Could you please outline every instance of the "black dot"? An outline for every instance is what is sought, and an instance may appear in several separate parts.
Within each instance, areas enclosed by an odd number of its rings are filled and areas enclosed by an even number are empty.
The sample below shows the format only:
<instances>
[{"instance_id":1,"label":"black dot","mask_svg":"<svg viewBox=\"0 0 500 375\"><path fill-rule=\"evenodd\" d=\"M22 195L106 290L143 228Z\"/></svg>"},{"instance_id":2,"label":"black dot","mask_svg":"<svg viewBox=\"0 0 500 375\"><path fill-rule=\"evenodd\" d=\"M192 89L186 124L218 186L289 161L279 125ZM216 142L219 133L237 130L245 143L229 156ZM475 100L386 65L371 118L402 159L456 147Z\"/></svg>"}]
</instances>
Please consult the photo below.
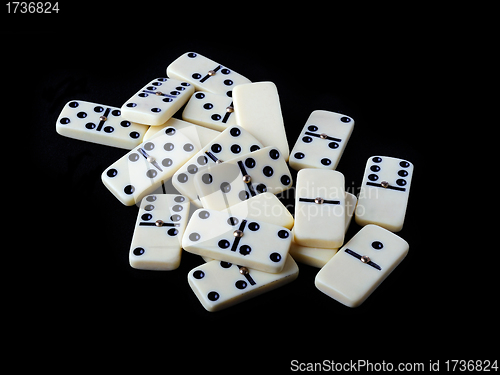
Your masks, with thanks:
<instances>
[{"instance_id":1,"label":"black dot","mask_svg":"<svg viewBox=\"0 0 500 375\"><path fill-rule=\"evenodd\" d=\"M335 142L331 142L328 144L329 148L333 149L337 149L339 146L339 144Z\"/></svg>"},{"instance_id":2,"label":"black dot","mask_svg":"<svg viewBox=\"0 0 500 375\"><path fill-rule=\"evenodd\" d=\"M60 122L60 123L65 125L66 124L70 123L70 119L66 117L65 117L61 119Z\"/></svg>"},{"instance_id":3,"label":"black dot","mask_svg":"<svg viewBox=\"0 0 500 375\"><path fill-rule=\"evenodd\" d=\"M345 123L347 123L351 121L351 119L349 117L343 116L340 120Z\"/></svg>"},{"instance_id":4,"label":"black dot","mask_svg":"<svg viewBox=\"0 0 500 375\"><path fill-rule=\"evenodd\" d=\"M245 164L247 168L254 168L256 164L256 161L252 158L248 158L245 160Z\"/></svg>"},{"instance_id":5,"label":"black dot","mask_svg":"<svg viewBox=\"0 0 500 375\"><path fill-rule=\"evenodd\" d=\"M226 75L230 73L230 70L226 68L223 68L221 71L222 74Z\"/></svg>"},{"instance_id":6,"label":"black dot","mask_svg":"<svg viewBox=\"0 0 500 375\"><path fill-rule=\"evenodd\" d=\"M195 53L191 52L186 55L190 58L194 58L198 55Z\"/></svg>"},{"instance_id":7,"label":"black dot","mask_svg":"<svg viewBox=\"0 0 500 375\"><path fill-rule=\"evenodd\" d=\"M194 232L189 235L189 239L192 241L198 241L201 237L198 233Z\"/></svg>"},{"instance_id":8,"label":"black dot","mask_svg":"<svg viewBox=\"0 0 500 375\"><path fill-rule=\"evenodd\" d=\"M71 108L75 108L79 106L79 103L75 101L71 102L70 101L69 105Z\"/></svg>"},{"instance_id":9,"label":"black dot","mask_svg":"<svg viewBox=\"0 0 500 375\"><path fill-rule=\"evenodd\" d=\"M179 212L183 210L183 206L179 205L174 205L172 208L173 211L175 212Z\"/></svg>"},{"instance_id":10,"label":"black dot","mask_svg":"<svg viewBox=\"0 0 500 375\"><path fill-rule=\"evenodd\" d=\"M331 164L331 160L327 158L323 158L322 160L321 158L321 164L326 165L324 166L329 166Z\"/></svg>"},{"instance_id":11,"label":"black dot","mask_svg":"<svg viewBox=\"0 0 500 375\"><path fill-rule=\"evenodd\" d=\"M244 289L247 287L247 283L245 281L241 280L240 280L235 283L236 288L241 289L239 290Z\"/></svg>"},{"instance_id":12,"label":"black dot","mask_svg":"<svg viewBox=\"0 0 500 375\"><path fill-rule=\"evenodd\" d=\"M197 159L198 164L203 165L207 164L208 160L209 159L205 156L199 156Z\"/></svg>"},{"instance_id":13,"label":"black dot","mask_svg":"<svg viewBox=\"0 0 500 375\"><path fill-rule=\"evenodd\" d=\"M251 152L256 151L260 149L260 146L256 145L252 145L250 148L250 150Z\"/></svg>"},{"instance_id":14,"label":"black dot","mask_svg":"<svg viewBox=\"0 0 500 375\"><path fill-rule=\"evenodd\" d=\"M374 174L370 174L369 176L368 174L368 179L371 181L376 181L380 178L378 176Z\"/></svg>"},{"instance_id":15,"label":"black dot","mask_svg":"<svg viewBox=\"0 0 500 375\"><path fill-rule=\"evenodd\" d=\"M234 217L230 217L227 221L228 224L233 226L238 224L239 222L239 220L238 219Z\"/></svg>"},{"instance_id":16,"label":"black dot","mask_svg":"<svg viewBox=\"0 0 500 375\"><path fill-rule=\"evenodd\" d=\"M263 174L268 177L271 177L272 176L274 172L272 168L273 167L267 166L263 168Z\"/></svg>"},{"instance_id":17,"label":"black dot","mask_svg":"<svg viewBox=\"0 0 500 375\"><path fill-rule=\"evenodd\" d=\"M170 236L174 236L178 234L178 230L174 228L172 228L168 230L167 233Z\"/></svg>"},{"instance_id":18,"label":"black dot","mask_svg":"<svg viewBox=\"0 0 500 375\"><path fill-rule=\"evenodd\" d=\"M405 186L407 184L406 180L402 179L397 179L396 182L397 185L401 186Z\"/></svg>"},{"instance_id":19,"label":"black dot","mask_svg":"<svg viewBox=\"0 0 500 375\"><path fill-rule=\"evenodd\" d=\"M146 221L151 220L152 216L150 213L146 213L142 215L141 218L142 220Z\"/></svg>"},{"instance_id":20,"label":"black dot","mask_svg":"<svg viewBox=\"0 0 500 375\"><path fill-rule=\"evenodd\" d=\"M379 250L383 248L383 244L379 241L373 241L371 245L374 249Z\"/></svg>"},{"instance_id":21,"label":"black dot","mask_svg":"<svg viewBox=\"0 0 500 375\"><path fill-rule=\"evenodd\" d=\"M114 128L110 126L105 126L107 127L103 127L105 128L103 129L105 133L112 133L114 130Z\"/></svg>"},{"instance_id":22,"label":"black dot","mask_svg":"<svg viewBox=\"0 0 500 375\"><path fill-rule=\"evenodd\" d=\"M118 173L118 171L117 170L112 168L113 169L109 169L106 174L107 174L107 176L111 178L115 177Z\"/></svg>"},{"instance_id":23,"label":"black dot","mask_svg":"<svg viewBox=\"0 0 500 375\"><path fill-rule=\"evenodd\" d=\"M151 109L152 112L157 113L161 112L161 109L156 107Z\"/></svg>"},{"instance_id":24,"label":"black dot","mask_svg":"<svg viewBox=\"0 0 500 375\"><path fill-rule=\"evenodd\" d=\"M195 94L195 98L200 99L201 99L205 98L205 94L200 92L199 92Z\"/></svg>"},{"instance_id":25,"label":"black dot","mask_svg":"<svg viewBox=\"0 0 500 375\"><path fill-rule=\"evenodd\" d=\"M216 143L211 146L211 151L215 153L218 153L222 151L222 146L220 144Z\"/></svg>"},{"instance_id":26,"label":"black dot","mask_svg":"<svg viewBox=\"0 0 500 375\"><path fill-rule=\"evenodd\" d=\"M402 177L406 177L408 176L408 172L405 170L399 170L398 173L398 175Z\"/></svg>"},{"instance_id":27,"label":"black dot","mask_svg":"<svg viewBox=\"0 0 500 375\"><path fill-rule=\"evenodd\" d=\"M226 269L231 267L232 265L233 264L225 261L221 261L220 264L221 267Z\"/></svg>"},{"instance_id":28,"label":"black dot","mask_svg":"<svg viewBox=\"0 0 500 375\"><path fill-rule=\"evenodd\" d=\"M139 256L143 255L145 252L144 248L138 247L134 249L133 252L134 255Z\"/></svg>"},{"instance_id":29,"label":"black dot","mask_svg":"<svg viewBox=\"0 0 500 375\"><path fill-rule=\"evenodd\" d=\"M379 172L381 170L380 166L376 165L372 165L370 168L371 171L375 172Z\"/></svg>"},{"instance_id":30,"label":"black dot","mask_svg":"<svg viewBox=\"0 0 500 375\"><path fill-rule=\"evenodd\" d=\"M233 137L236 137L240 135L241 133L240 129L236 128L231 128L230 133Z\"/></svg>"},{"instance_id":31,"label":"black dot","mask_svg":"<svg viewBox=\"0 0 500 375\"><path fill-rule=\"evenodd\" d=\"M278 237L283 238L281 239L285 239L289 237L290 233L288 231L284 230L280 230L278 233Z\"/></svg>"},{"instance_id":32,"label":"black dot","mask_svg":"<svg viewBox=\"0 0 500 375\"><path fill-rule=\"evenodd\" d=\"M400 166L404 168L408 168L410 165L410 163L406 161L401 161L399 164Z\"/></svg>"},{"instance_id":33,"label":"black dot","mask_svg":"<svg viewBox=\"0 0 500 375\"><path fill-rule=\"evenodd\" d=\"M130 133L129 132L129 136L133 139L138 139L140 137L140 133L139 133L135 131L134 131Z\"/></svg>"},{"instance_id":34,"label":"black dot","mask_svg":"<svg viewBox=\"0 0 500 375\"><path fill-rule=\"evenodd\" d=\"M217 292L213 291L211 291L207 296L209 300L214 301L215 301L219 299L219 294Z\"/></svg>"},{"instance_id":35,"label":"black dot","mask_svg":"<svg viewBox=\"0 0 500 375\"><path fill-rule=\"evenodd\" d=\"M241 201L243 201L249 199L250 195L247 191L243 190L239 192L238 196Z\"/></svg>"},{"instance_id":36,"label":"black dot","mask_svg":"<svg viewBox=\"0 0 500 375\"><path fill-rule=\"evenodd\" d=\"M259 224L255 222L251 222L250 224L249 222L248 228L252 231L256 231L260 229L260 225Z\"/></svg>"},{"instance_id":37,"label":"black dot","mask_svg":"<svg viewBox=\"0 0 500 375\"><path fill-rule=\"evenodd\" d=\"M183 147L184 150L188 152L192 151L194 150L194 146L192 144L188 143L186 143Z\"/></svg>"},{"instance_id":38,"label":"black dot","mask_svg":"<svg viewBox=\"0 0 500 375\"><path fill-rule=\"evenodd\" d=\"M197 73L193 73L195 74L192 74L192 78L196 79L200 79L202 77L201 74Z\"/></svg>"},{"instance_id":39,"label":"black dot","mask_svg":"<svg viewBox=\"0 0 500 375\"><path fill-rule=\"evenodd\" d=\"M233 145L232 145L230 149L231 149L232 153L237 154L241 152L241 147L239 145L235 144Z\"/></svg>"},{"instance_id":40,"label":"black dot","mask_svg":"<svg viewBox=\"0 0 500 375\"><path fill-rule=\"evenodd\" d=\"M93 123L90 122L86 124L85 127L86 128L90 130L95 128L97 126Z\"/></svg>"},{"instance_id":41,"label":"black dot","mask_svg":"<svg viewBox=\"0 0 500 375\"><path fill-rule=\"evenodd\" d=\"M249 254L250 254L251 250L251 247L247 245L242 245L239 250L239 252L240 254L245 256Z\"/></svg>"},{"instance_id":42,"label":"black dot","mask_svg":"<svg viewBox=\"0 0 500 375\"><path fill-rule=\"evenodd\" d=\"M203 210L199 212L198 216L202 219L206 219L210 217L210 213L208 211L204 210Z\"/></svg>"},{"instance_id":43,"label":"black dot","mask_svg":"<svg viewBox=\"0 0 500 375\"><path fill-rule=\"evenodd\" d=\"M124 189L124 191L127 195L131 195L135 190L135 188L131 185L127 185Z\"/></svg>"},{"instance_id":44,"label":"black dot","mask_svg":"<svg viewBox=\"0 0 500 375\"><path fill-rule=\"evenodd\" d=\"M98 106L94 107L94 112L100 113L100 112L104 111L104 108L101 106Z\"/></svg>"},{"instance_id":45,"label":"black dot","mask_svg":"<svg viewBox=\"0 0 500 375\"><path fill-rule=\"evenodd\" d=\"M126 106L130 108L136 107L137 104L135 103L127 103Z\"/></svg>"},{"instance_id":46,"label":"black dot","mask_svg":"<svg viewBox=\"0 0 500 375\"><path fill-rule=\"evenodd\" d=\"M224 239L223 239L218 242L218 246L223 249L227 249L230 245L229 241L228 241Z\"/></svg>"},{"instance_id":47,"label":"black dot","mask_svg":"<svg viewBox=\"0 0 500 375\"><path fill-rule=\"evenodd\" d=\"M213 180L213 179L211 175L207 173L205 173L202 177L202 181L206 184L211 184Z\"/></svg>"},{"instance_id":48,"label":"black dot","mask_svg":"<svg viewBox=\"0 0 500 375\"><path fill-rule=\"evenodd\" d=\"M194 174L198 172L198 167L194 164L192 164L187 167L187 171L191 174Z\"/></svg>"},{"instance_id":49,"label":"black dot","mask_svg":"<svg viewBox=\"0 0 500 375\"><path fill-rule=\"evenodd\" d=\"M282 258L280 254L275 252L270 255L270 259L274 262L279 262Z\"/></svg>"},{"instance_id":50,"label":"black dot","mask_svg":"<svg viewBox=\"0 0 500 375\"><path fill-rule=\"evenodd\" d=\"M305 156L305 154L301 152L298 152L294 154L294 157L297 159L303 159Z\"/></svg>"},{"instance_id":51,"label":"black dot","mask_svg":"<svg viewBox=\"0 0 500 375\"><path fill-rule=\"evenodd\" d=\"M229 86L233 85L233 81L229 79L225 80L224 79L224 84L227 86Z\"/></svg>"},{"instance_id":52,"label":"black dot","mask_svg":"<svg viewBox=\"0 0 500 375\"><path fill-rule=\"evenodd\" d=\"M119 116L121 115L121 111L119 110L114 110L110 113L114 116Z\"/></svg>"},{"instance_id":53,"label":"black dot","mask_svg":"<svg viewBox=\"0 0 500 375\"><path fill-rule=\"evenodd\" d=\"M163 148L164 148L165 151L172 151L174 148L174 144L169 142L165 144Z\"/></svg>"},{"instance_id":54,"label":"black dot","mask_svg":"<svg viewBox=\"0 0 500 375\"><path fill-rule=\"evenodd\" d=\"M203 271L199 270L198 270L193 273L193 277L197 279L202 279L205 275Z\"/></svg>"},{"instance_id":55,"label":"black dot","mask_svg":"<svg viewBox=\"0 0 500 375\"><path fill-rule=\"evenodd\" d=\"M262 193L266 192L267 190L267 189L266 185L261 183L262 184L257 185L255 189L256 189L259 194Z\"/></svg>"},{"instance_id":56,"label":"black dot","mask_svg":"<svg viewBox=\"0 0 500 375\"><path fill-rule=\"evenodd\" d=\"M280 154L278 150L277 149L274 149L270 150L269 154L270 156L273 160L277 160L280 156Z\"/></svg>"},{"instance_id":57,"label":"black dot","mask_svg":"<svg viewBox=\"0 0 500 375\"><path fill-rule=\"evenodd\" d=\"M284 176L281 176L280 181L283 185L287 186L291 183L291 179L290 176L286 175L282 175Z\"/></svg>"},{"instance_id":58,"label":"black dot","mask_svg":"<svg viewBox=\"0 0 500 375\"><path fill-rule=\"evenodd\" d=\"M309 127L308 125L308 130L314 132L318 130L318 127L314 125L310 125Z\"/></svg>"},{"instance_id":59,"label":"black dot","mask_svg":"<svg viewBox=\"0 0 500 375\"><path fill-rule=\"evenodd\" d=\"M373 156L372 161L376 163L380 163L382 160L382 158L378 157L374 157Z\"/></svg>"},{"instance_id":60,"label":"black dot","mask_svg":"<svg viewBox=\"0 0 500 375\"><path fill-rule=\"evenodd\" d=\"M211 109L213 108L213 104L211 103L207 103L203 105L203 108L207 110Z\"/></svg>"},{"instance_id":61,"label":"black dot","mask_svg":"<svg viewBox=\"0 0 500 375\"><path fill-rule=\"evenodd\" d=\"M188 176L184 173L182 173L178 175L177 178L180 183L184 183L188 181Z\"/></svg>"},{"instance_id":62,"label":"black dot","mask_svg":"<svg viewBox=\"0 0 500 375\"><path fill-rule=\"evenodd\" d=\"M211 116L211 119L215 121L218 121L222 118L219 114L215 114Z\"/></svg>"},{"instance_id":63,"label":"black dot","mask_svg":"<svg viewBox=\"0 0 500 375\"><path fill-rule=\"evenodd\" d=\"M220 189L222 192L227 194L228 193L231 191L231 187L230 183L226 182L222 182L220 186Z\"/></svg>"},{"instance_id":64,"label":"black dot","mask_svg":"<svg viewBox=\"0 0 500 375\"><path fill-rule=\"evenodd\" d=\"M174 135L176 133L176 129L174 128L169 127L169 129L168 127L165 131L165 135L166 134L170 136Z\"/></svg>"},{"instance_id":65,"label":"black dot","mask_svg":"<svg viewBox=\"0 0 500 375\"><path fill-rule=\"evenodd\" d=\"M86 118L87 116L86 112L79 112L77 115L77 117L82 118Z\"/></svg>"},{"instance_id":66,"label":"black dot","mask_svg":"<svg viewBox=\"0 0 500 375\"><path fill-rule=\"evenodd\" d=\"M308 136L306 136L302 138L303 142L308 143L312 142L312 138Z\"/></svg>"}]
</instances>

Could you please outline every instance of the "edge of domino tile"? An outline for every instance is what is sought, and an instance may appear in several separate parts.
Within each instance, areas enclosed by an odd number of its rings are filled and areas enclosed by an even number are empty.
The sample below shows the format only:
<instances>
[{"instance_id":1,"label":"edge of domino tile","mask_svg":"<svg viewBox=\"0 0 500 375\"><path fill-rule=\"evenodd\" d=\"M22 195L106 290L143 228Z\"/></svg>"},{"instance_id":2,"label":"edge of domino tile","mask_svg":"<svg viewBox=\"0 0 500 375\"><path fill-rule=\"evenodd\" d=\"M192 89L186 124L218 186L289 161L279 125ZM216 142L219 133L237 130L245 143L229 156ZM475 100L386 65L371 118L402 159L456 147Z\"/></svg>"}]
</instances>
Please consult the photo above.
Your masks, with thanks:
<instances>
[{"instance_id":1,"label":"edge of domino tile","mask_svg":"<svg viewBox=\"0 0 500 375\"><path fill-rule=\"evenodd\" d=\"M205 297L199 298L196 286L190 276L194 270L201 266L198 266L189 271L187 276L189 285L199 301L206 310L210 312L215 312L220 311L251 299L265 293L270 292L278 288L294 281L298 277L300 270L294 259L288 254L283 270L281 272L290 274L284 277L269 283L254 288L240 296L236 296L228 300L223 303L214 305L206 301ZM216 260L204 257L202 258L207 261L219 262L222 260ZM261 271L250 269L250 275L252 272L259 272L266 273ZM262 291L263 287L267 290Z\"/></svg>"}]
</instances>

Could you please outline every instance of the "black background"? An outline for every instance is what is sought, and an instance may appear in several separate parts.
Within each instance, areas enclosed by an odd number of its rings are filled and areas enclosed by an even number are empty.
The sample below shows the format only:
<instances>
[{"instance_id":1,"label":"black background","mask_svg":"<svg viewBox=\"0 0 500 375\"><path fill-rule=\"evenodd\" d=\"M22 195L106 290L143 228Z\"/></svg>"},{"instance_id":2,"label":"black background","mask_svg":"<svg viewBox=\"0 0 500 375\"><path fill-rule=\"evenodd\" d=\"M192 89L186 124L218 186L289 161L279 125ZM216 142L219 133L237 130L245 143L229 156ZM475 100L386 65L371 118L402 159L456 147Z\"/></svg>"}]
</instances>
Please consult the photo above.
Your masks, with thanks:
<instances>
[{"instance_id":1,"label":"black background","mask_svg":"<svg viewBox=\"0 0 500 375\"><path fill-rule=\"evenodd\" d=\"M218 369L222 363L235 372L271 366L272 370L288 371L292 359L307 362L328 359L377 358L395 362L411 358L426 362L436 357L485 358L494 353L487 343L497 335L496 304L489 306L493 293L488 275L477 280L464 264L472 260L457 256L451 238L458 234L449 232L440 220L446 210L446 188L436 193L433 173L447 153L435 137L442 125L434 115L432 66L437 59L432 41L422 35L418 23L407 25L407 18L360 21L355 14L320 9L289 20L282 8L264 17L229 21L206 3L210 18L193 6L174 12L167 8L129 9L125 18L117 16L112 7L102 8L95 4L84 9L68 6L65 14L46 16L42 25L34 23L43 17L13 15L3 30L6 69L4 82L9 114L3 132L11 146L3 152L10 161L5 168L12 177L3 187L15 193L6 195L6 214L13 229L22 229L21 245L4 260L9 282L9 304L16 318L28 311L29 318L22 318L25 335L38 343L53 337L66 355L105 357L118 340L127 347L111 361L138 364L180 363L191 369ZM277 84L290 150L310 113L318 108L342 113L355 119L355 128L337 169L344 174L348 191L358 193L367 157L377 154L408 159L415 167L406 219L401 235L410 245L409 254L381 286L357 309L347 308L315 289L314 278L319 269L299 263L300 272L297 281L218 313L205 312L187 283L187 271L203 263L200 257L184 252L180 268L169 272L139 271L128 266L128 254L138 207L125 207L101 184L100 173L124 154L123 150L62 137L55 132L55 120L67 100L80 99L119 107L150 79L165 76L168 64L187 51L196 51L255 81L272 81ZM346 242L361 228L353 221L348 231ZM293 203L293 195L284 199L284 204ZM149 354L151 349L161 352L160 357ZM222 20L218 26L211 25L214 19Z\"/></svg>"}]
</instances>

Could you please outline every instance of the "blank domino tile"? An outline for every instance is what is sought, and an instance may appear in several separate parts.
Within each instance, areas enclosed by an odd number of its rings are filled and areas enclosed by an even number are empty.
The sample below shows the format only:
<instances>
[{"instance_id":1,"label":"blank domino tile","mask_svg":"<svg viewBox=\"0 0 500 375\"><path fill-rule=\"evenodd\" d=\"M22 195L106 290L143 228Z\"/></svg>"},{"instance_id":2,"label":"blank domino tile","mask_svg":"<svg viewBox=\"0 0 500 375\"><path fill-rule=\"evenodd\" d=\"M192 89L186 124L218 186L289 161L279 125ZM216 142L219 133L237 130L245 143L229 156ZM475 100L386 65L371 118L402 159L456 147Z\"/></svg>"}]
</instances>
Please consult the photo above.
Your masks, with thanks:
<instances>
[{"instance_id":1,"label":"blank domino tile","mask_svg":"<svg viewBox=\"0 0 500 375\"><path fill-rule=\"evenodd\" d=\"M382 282L407 255L409 247L408 243L390 231L375 225L366 225L346 244L332 258L318 273L315 279L315 284L318 289L332 298L345 305L351 307L359 306Z\"/></svg>"},{"instance_id":2,"label":"blank domino tile","mask_svg":"<svg viewBox=\"0 0 500 375\"><path fill-rule=\"evenodd\" d=\"M166 72L169 77L188 82L195 86L196 90L206 91L231 97L233 88L237 85L250 83L250 80L238 73L198 53L192 52L187 52L179 57L168 66Z\"/></svg>"},{"instance_id":3,"label":"blank domino tile","mask_svg":"<svg viewBox=\"0 0 500 375\"><path fill-rule=\"evenodd\" d=\"M207 127L215 130L222 131L228 127L236 125L236 119L234 111L233 102L231 98L223 95L200 91L191 96L182 114L182 118L187 121Z\"/></svg>"},{"instance_id":4,"label":"blank domino tile","mask_svg":"<svg viewBox=\"0 0 500 375\"><path fill-rule=\"evenodd\" d=\"M138 202L146 195L151 193L165 181L173 175L176 170L198 151L191 140L183 134L181 130L177 130L173 127L168 127L132 150L114 163L103 172L101 177L104 184L119 201L128 206Z\"/></svg>"},{"instance_id":5,"label":"blank domino tile","mask_svg":"<svg viewBox=\"0 0 500 375\"><path fill-rule=\"evenodd\" d=\"M320 268L324 266L337 252L338 248L333 249L312 247L303 246L296 243L294 239L294 231L292 228L292 241L289 253L296 261L315 267ZM356 196L347 192L345 194L345 232L347 231L353 215L357 200Z\"/></svg>"},{"instance_id":6,"label":"blank domino tile","mask_svg":"<svg viewBox=\"0 0 500 375\"><path fill-rule=\"evenodd\" d=\"M345 229L345 192L344 187L345 183L343 174L337 171L320 169L301 169L297 175L297 182L295 194L295 223L294 227L296 243L304 246L326 248L338 248L343 244Z\"/></svg>"},{"instance_id":7,"label":"blank domino tile","mask_svg":"<svg viewBox=\"0 0 500 375\"><path fill-rule=\"evenodd\" d=\"M413 170L413 164L405 160L386 156L373 156L368 159L363 178L355 214L356 223L362 226L368 224L376 224L394 232L398 232L402 229L406 212Z\"/></svg>"},{"instance_id":8,"label":"blank domino tile","mask_svg":"<svg viewBox=\"0 0 500 375\"><path fill-rule=\"evenodd\" d=\"M156 78L147 84L126 102L122 105L121 110L123 117L131 121L154 126L162 125L179 109L186 103L194 92L194 87L189 83L167 78Z\"/></svg>"},{"instance_id":9,"label":"blank domino tile","mask_svg":"<svg viewBox=\"0 0 500 375\"><path fill-rule=\"evenodd\" d=\"M285 131L278 92L276 86L273 82L260 82L256 83L244 84L235 87L233 91L234 106L236 110L236 123L249 131L265 146L273 146L278 148L287 162L289 158L289 148Z\"/></svg>"},{"instance_id":10,"label":"blank domino tile","mask_svg":"<svg viewBox=\"0 0 500 375\"><path fill-rule=\"evenodd\" d=\"M126 120L121 114L120 108L112 107L80 100L72 100L65 105L58 118L56 124L56 131L61 135L72 138L86 141L130 150L131 149L141 143L144 136L149 126L139 124Z\"/></svg>"},{"instance_id":11,"label":"blank domino tile","mask_svg":"<svg viewBox=\"0 0 500 375\"><path fill-rule=\"evenodd\" d=\"M277 273L282 270L288 253L291 241L290 231L283 227L257 220L249 219L214 210L199 209L193 213L182 240L182 248L191 253L233 263L271 273Z\"/></svg>"},{"instance_id":12,"label":"blank domino tile","mask_svg":"<svg viewBox=\"0 0 500 375\"><path fill-rule=\"evenodd\" d=\"M170 194L161 194L157 195L149 195L144 198L141 203L131 244L129 255L129 259L130 265L134 268L148 270L172 270L178 268L181 260L181 255L182 251L181 244L182 237L187 224L190 203L188 199L182 195Z\"/></svg>"},{"instance_id":13,"label":"blank domino tile","mask_svg":"<svg viewBox=\"0 0 500 375\"><path fill-rule=\"evenodd\" d=\"M293 259L288 255L284 266L281 272L275 274L260 271L223 261L213 260L200 266L195 268L188 273L188 282L193 291L205 309L212 312L221 310L254 297L282 286L296 279L299 272L299 268Z\"/></svg>"},{"instance_id":14,"label":"blank domino tile","mask_svg":"<svg viewBox=\"0 0 500 375\"><path fill-rule=\"evenodd\" d=\"M354 127L354 120L351 118L342 114L321 110L317 110L312 112L308 119L291 152L290 159L290 166L296 170L307 168L311 168L336 169L339 161L343 153Z\"/></svg>"}]
</instances>

